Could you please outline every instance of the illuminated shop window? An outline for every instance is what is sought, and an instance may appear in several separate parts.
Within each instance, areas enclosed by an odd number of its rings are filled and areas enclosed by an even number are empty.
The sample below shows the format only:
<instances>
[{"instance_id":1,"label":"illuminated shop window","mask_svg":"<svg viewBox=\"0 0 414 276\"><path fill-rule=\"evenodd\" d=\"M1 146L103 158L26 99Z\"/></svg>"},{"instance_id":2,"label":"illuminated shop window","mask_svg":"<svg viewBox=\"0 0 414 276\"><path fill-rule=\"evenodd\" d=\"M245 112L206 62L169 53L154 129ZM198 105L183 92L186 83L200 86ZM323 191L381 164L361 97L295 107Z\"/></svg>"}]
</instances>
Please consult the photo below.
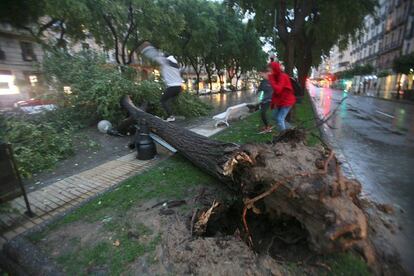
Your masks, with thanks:
<instances>
[{"instance_id":1,"label":"illuminated shop window","mask_svg":"<svg viewBox=\"0 0 414 276\"><path fill-rule=\"evenodd\" d=\"M18 87L14 84L15 78L15 76L10 73L6 72L0 72L0 95L17 94L19 93L19 91Z\"/></svg>"},{"instance_id":2,"label":"illuminated shop window","mask_svg":"<svg viewBox=\"0 0 414 276\"><path fill-rule=\"evenodd\" d=\"M63 89L65 94L72 94L71 87L69 86L64 86Z\"/></svg>"},{"instance_id":3,"label":"illuminated shop window","mask_svg":"<svg viewBox=\"0 0 414 276\"><path fill-rule=\"evenodd\" d=\"M31 75L30 74L29 79L31 86L35 87L37 85L38 81L38 79L36 75Z\"/></svg>"}]
</instances>

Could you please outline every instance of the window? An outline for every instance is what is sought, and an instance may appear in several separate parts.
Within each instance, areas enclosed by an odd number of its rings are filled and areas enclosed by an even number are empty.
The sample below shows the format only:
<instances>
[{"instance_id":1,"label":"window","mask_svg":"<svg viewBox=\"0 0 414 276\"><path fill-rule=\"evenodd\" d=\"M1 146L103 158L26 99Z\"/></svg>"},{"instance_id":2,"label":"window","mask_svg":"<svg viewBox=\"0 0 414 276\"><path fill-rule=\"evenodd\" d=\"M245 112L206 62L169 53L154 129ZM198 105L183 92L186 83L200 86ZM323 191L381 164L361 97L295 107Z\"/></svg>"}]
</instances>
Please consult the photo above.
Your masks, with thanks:
<instances>
[{"instance_id":1,"label":"window","mask_svg":"<svg viewBox=\"0 0 414 276\"><path fill-rule=\"evenodd\" d=\"M6 58L5 52L3 50L2 51L0 47L0 60L5 60Z\"/></svg>"},{"instance_id":2,"label":"window","mask_svg":"<svg viewBox=\"0 0 414 276\"><path fill-rule=\"evenodd\" d=\"M15 82L15 77L12 73L11 71L5 70L0 70L0 95L17 94L19 93L19 90L16 85L15 87L14 80Z\"/></svg>"},{"instance_id":3,"label":"window","mask_svg":"<svg viewBox=\"0 0 414 276\"><path fill-rule=\"evenodd\" d=\"M22 57L24 61L37 61L36 56L33 49L33 44L28 42L20 42L20 44L22 52Z\"/></svg>"},{"instance_id":4,"label":"window","mask_svg":"<svg viewBox=\"0 0 414 276\"><path fill-rule=\"evenodd\" d=\"M64 86L63 89L65 94L72 94L71 87L69 86Z\"/></svg>"},{"instance_id":5,"label":"window","mask_svg":"<svg viewBox=\"0 0 414 276\"><path fill-rule=\"evenodd\" d=\"M29 77L29 81L31 85L31 86L35 87L38 82L38 79L36 75L30 75Z\"/></svg>"}]
</instances>

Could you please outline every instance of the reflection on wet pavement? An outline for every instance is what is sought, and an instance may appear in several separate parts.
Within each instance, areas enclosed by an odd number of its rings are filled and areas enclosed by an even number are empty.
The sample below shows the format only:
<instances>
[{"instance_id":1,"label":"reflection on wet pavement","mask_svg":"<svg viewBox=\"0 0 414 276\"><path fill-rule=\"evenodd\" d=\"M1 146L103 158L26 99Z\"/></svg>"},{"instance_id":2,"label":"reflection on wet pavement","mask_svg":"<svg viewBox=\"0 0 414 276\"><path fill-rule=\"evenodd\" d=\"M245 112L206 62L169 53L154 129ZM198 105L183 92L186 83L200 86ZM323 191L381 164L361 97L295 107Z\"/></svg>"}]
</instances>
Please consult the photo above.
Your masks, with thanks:
<instances>
[{"instance_id":1,"label":"reflection on wet pavement","mask_svg":"<svg viewBox=\"0 0 414 276\"><path fill-rule=\"evenodd\" d=\"M257 97L253 90L245 90L243 91L220 93L200 96L200 99L205 102L209 103L213 106L213 110L212 114L215 114L223 112L230 106L237 105L237 104L246 102L247 103L255 101Z\"/></svg>"},{"instance_id":2,"label":"reflection on wet pavement","mask_svg":"<svg viewBox=\"0 0 414 276\"><path fill-rule=\"evenodd\" d=\"M398 234L395 241L404 263L411 273L414 273L414 265L411 261L414 257L414 240L412 236L414 230L414 105L381 100L374 98L349 95L343 91L326 88L320 88L310 85L309 92L316 106L320 111L325 116L335 109L342 98L348 97L328 123L332 126L330 130L337 141L338 145L343 152L358 180L362 183L365 195L380 202L387 202L397 205L399 210L396 214L397 221L402 227L402 233Z\"/></svg>"},{"instance_id":3,"label":"reflection on wet pavement","mask_svg":"<svg viewBox=\"0 0 414 276\"><path fill-rule=\"evenodd\" d=\"M253 90L244 90L242 91L232 92L209 94L211 95L203 95L199 96L200 100L211 105L213 109L209 113L209 115L204 117L192 119L193 118L188 118L184 121L177 124L188 127L196 126L201 124L206 121L211 120L212 116L225 111L228 107L242 103L249 103L253 102L257 100L257 96Z\"/></svg>"}]
</instances>

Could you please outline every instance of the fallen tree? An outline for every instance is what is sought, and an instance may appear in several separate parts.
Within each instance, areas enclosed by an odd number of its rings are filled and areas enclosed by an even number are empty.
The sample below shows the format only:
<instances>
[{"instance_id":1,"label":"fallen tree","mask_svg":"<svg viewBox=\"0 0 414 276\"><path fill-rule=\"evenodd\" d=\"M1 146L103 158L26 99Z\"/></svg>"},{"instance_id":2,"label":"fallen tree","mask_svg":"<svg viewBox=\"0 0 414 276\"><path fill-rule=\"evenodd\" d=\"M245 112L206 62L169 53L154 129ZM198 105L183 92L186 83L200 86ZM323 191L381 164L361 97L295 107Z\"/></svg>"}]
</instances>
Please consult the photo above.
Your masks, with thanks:
<instances>
[{"instance_id":1,"label":"fallen tree","mask_svg":"<svg viewBox=\"0 0 414 276\"><path fill-rule=\"evenodd\" d=\"M338 252L352 248L358 248L369 264L374 264L376 260L375 251L368 237L368 224L367 217L361 208L358 196L362 190L360 184L343 176L333 151L326 148L309 147L305 145L303 131L293 130L280 134L271 144L249 144L241 145L213 140L171 123L166 122L143 111L134 106L129 97L125 97L122 101L123 106L135 120L145 119L153 132L157 134L174 147L184 156L194 164L227 185L235 193L243 199L244 207L241 215L245 231L249 238L249 223L246 219L246 213L250 210L257 214L265 214L271 217L275 218L281 215L287 215L294 218L301 223L308 233L308 243L315 252L322 253ZM218 204L214 202L210 209L200 214L196 220L194 232L199 233Z\"/></svg>"}]
</instances>

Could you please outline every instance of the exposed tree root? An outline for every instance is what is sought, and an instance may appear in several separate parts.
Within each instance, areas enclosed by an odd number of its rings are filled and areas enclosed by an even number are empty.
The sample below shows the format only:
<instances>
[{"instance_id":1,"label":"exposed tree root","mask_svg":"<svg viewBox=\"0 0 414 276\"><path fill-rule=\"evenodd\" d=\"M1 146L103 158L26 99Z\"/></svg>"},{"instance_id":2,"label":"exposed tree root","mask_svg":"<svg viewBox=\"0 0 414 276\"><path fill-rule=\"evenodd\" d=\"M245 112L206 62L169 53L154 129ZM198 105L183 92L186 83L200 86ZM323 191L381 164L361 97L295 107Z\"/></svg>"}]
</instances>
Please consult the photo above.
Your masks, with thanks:
<instances>
[{"instance_id":1,"label":"exposed tree root","mask_svg":"<svg viewBox=\"0 0 414 276\"><path fill-rule=\"evenodd\" d=\"M154 131L198 167L225 183L243 202L240 221L245 231L247 241L250 245L254 243L249 230L248 209L253 215L265 216L275 221L282 215L286 215L297 220L306 231L308 245L315 252L324 254L358 248L372 267L380 267L377 250L373 245L369 236L369 225L365 211L361 206L359 195L362 187L357 181L346 178L342 173L338 162L332 150L315 147L309 147L304 144L305 135L303 131L296 129L283 132L275 138L272 144L250 144L240 145L212 140L158 119L136 108L129 99L125 98L122 103L134 119L145 118ZM195 219L194 234L202 234L206 232L208 222L219 205L215 201L210 208Z\"/></svg>"}]
</instances>

